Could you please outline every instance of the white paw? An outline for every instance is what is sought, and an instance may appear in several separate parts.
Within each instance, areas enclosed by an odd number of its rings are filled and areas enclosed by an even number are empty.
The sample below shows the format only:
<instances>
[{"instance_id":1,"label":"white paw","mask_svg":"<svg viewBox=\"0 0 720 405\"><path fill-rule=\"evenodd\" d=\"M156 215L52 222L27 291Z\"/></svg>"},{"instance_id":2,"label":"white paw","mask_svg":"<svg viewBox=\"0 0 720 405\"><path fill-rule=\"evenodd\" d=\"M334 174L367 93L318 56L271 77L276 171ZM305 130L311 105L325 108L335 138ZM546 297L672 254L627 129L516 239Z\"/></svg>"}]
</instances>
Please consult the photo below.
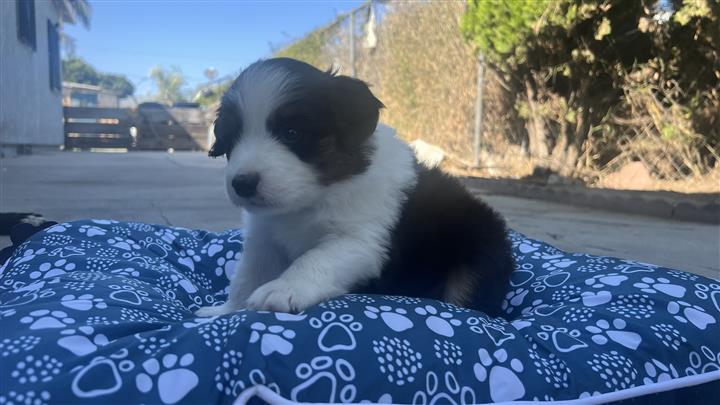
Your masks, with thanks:
<instances>
[{"instance_id":1,"label":"white paw","mask_svg":"<svg viewBox=\"0 0 720 405\"><path fill-rule=\"evenodd\" d=\"M216 306L207 306L199 308L195 313L196 316L201 317L205 317L220 316L232 313L236 311L242 309L228 303L222 305Z\"/></svg>"},{"instance_id":2,"label":"white paw","mask_svg":"<svg viewBox=\"0 0 720 405\"><path fill-rule=\"evenodd\" d=\"M318 303L329 296L326 291L316 286L307 285L307 283L288 282L282 279L276 279L265 284L260 287L251 295L247 301L247 305L248 309L257 310L263 310L276 312L295 313L302 311L311 306Z\"/></svg>"}]
</instances>

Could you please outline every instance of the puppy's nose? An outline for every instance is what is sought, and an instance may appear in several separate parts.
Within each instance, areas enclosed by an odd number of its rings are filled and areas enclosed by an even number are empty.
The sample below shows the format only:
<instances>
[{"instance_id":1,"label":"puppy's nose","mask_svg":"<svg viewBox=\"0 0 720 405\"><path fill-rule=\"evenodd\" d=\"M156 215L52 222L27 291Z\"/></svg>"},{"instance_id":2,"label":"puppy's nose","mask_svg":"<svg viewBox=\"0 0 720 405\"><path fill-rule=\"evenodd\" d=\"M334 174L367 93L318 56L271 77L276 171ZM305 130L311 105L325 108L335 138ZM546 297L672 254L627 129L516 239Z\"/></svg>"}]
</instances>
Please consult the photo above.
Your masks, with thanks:
<instances>
[{"instance_id":1,"label":"puppy's nose","mask_svg":"<svg viewBox=\"0 0 720 405\"><path fill-rule=\"evenodd\" d=\"M256 194L257 188L260 178L259 173L249 173L235 176L232 181L232 186L236 193L241 197L251 197Z\"/></svg>"}]
</instances>

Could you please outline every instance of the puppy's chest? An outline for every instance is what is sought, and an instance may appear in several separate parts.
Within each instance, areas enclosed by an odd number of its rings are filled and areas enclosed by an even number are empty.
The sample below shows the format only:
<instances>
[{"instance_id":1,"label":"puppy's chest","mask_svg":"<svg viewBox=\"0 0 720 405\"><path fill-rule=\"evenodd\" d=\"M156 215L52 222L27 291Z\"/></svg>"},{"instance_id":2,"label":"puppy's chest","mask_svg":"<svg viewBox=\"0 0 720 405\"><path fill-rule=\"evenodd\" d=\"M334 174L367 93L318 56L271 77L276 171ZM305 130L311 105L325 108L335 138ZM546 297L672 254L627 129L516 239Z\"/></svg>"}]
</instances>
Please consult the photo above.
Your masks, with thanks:
<instances>
[{"instance_id":1,"label":"puppy's chest","mask_svg":"<svg viewBox=\"0 0 720 405\"><path fill-rule=\"evenodd\" d=\"M309 250L315 247L324 239L328 236L331 231L330 227L322 221L313 221L306 218L294 219L277 222L268 225L268 229L273 242L281 248L290 260L293 261Z\"/></svg>"}]
</instances>

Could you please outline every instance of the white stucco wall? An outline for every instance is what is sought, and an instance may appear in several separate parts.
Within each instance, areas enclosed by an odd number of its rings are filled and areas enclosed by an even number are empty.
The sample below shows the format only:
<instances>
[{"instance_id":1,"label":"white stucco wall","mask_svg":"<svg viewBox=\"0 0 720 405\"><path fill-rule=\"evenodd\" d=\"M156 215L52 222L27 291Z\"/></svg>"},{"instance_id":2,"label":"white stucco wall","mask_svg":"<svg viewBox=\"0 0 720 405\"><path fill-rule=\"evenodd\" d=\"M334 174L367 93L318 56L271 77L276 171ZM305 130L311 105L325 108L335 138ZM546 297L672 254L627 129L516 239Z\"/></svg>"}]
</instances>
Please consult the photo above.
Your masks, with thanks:
<instances>
[{"instance_id":1,"label":"white stucco wall","mask_svg":"<svg viewBox=\"0 0 720 405\"><path fill-rule=\"evenodd\" d=\"M50 90L47 20L57 23L58 15L51 1L35 1L35 20L37 50L32 49L18 40L16 2L8 0L0 0L0 146L15 145L59 145L64 143L62 115L61 90Z\"/></svg>"}]
</instances>

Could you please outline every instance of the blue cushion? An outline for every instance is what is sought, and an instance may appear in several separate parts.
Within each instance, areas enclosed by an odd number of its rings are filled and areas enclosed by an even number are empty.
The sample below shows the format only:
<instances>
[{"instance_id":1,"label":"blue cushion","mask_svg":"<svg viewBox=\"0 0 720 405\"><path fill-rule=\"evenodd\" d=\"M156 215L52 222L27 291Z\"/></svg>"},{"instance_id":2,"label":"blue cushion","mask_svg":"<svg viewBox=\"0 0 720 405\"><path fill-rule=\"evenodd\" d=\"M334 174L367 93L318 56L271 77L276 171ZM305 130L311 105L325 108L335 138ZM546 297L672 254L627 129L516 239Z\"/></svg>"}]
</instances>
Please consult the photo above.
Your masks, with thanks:
<instances>
[{"instance_id":1,"label":"blue cushion","mask_svg":"<svg viewBox=\"0 0 720 405\"><path fill-rule=\"evenodd\" d=\"M563 400L593 397L598 401L625 399L695 385L719 393L720 363L720 281L634 261L565 252L511 232L517 268L503 306L507 318L491 318L482 313L431 300L394 296L347 295L328 300L299 315L244 311L216 318L197 318L192 314L198 307L225 300L228 281L243 251L242 233L237 230L218 233L128 222L93 220L59 224L33 236L15 252L0 272L0 403L44 403L224 403L262 397L265 401L439 403L476 403L517 400Z\"/></svg>"}]
</instances>

